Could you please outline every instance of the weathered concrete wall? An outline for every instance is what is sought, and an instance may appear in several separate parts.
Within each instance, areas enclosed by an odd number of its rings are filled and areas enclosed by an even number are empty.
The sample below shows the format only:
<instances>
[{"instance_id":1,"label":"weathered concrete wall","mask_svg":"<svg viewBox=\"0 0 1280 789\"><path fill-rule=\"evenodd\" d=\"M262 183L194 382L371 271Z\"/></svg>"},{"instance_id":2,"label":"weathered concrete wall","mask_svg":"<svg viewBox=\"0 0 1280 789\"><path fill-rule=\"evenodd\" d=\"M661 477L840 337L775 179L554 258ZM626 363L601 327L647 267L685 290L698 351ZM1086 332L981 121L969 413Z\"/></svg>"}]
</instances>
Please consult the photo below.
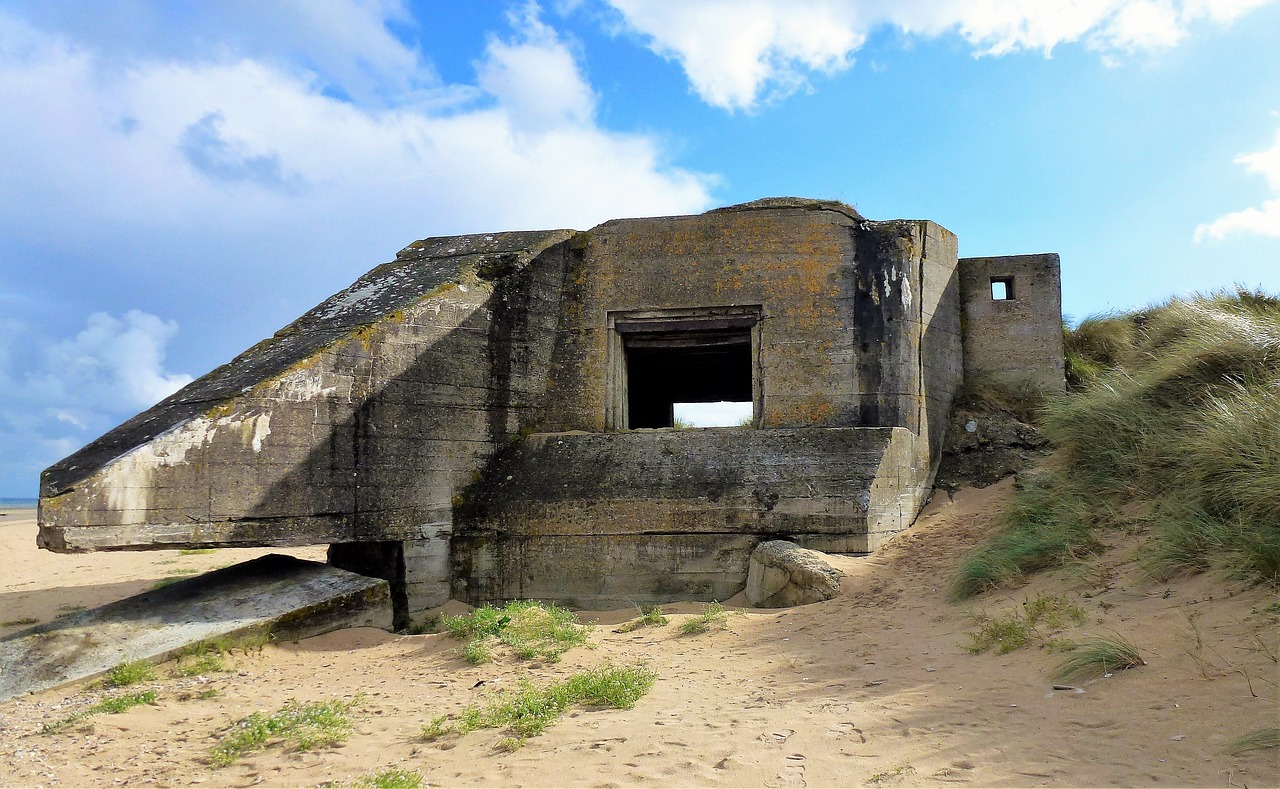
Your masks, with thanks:
<instances>
[{"instance_id":1,"label":"weathered concrete wall","mask_svg":"<svg viewBox=\"0 0 1280 789\"><path fill-rule=\"evenodd\" d=\"M792 429L711 428L705 429L532 435L505 448L481 479L469 488L457 514L454 541L454 597L471 603L532 598L597 609L680 599L724 599L742 589L750 551L759 540L783 537L827 552L866 553L909 524L915 513L911 498L915 436L904 428L814 428Z\"/></svg>"},{"instance_id":2,"label":"weathered concrete wall","mask_svg":"<svg viewBox=\"0 0 1280 789\"><path fill-rule=\"evenodd\" d=\"M841 204L794 200L764 201L696 216L617 220L600 225L576 239L566 287L547 410L539 432L605 431L611 396L608 313L737 305L760 305L760 332L755 374L760 386L759 427L919 426L920 263L927 222L868 222Z\"/></svg>"},{"instance_id":3,"label":"weathered concrete wall","mask_svg":"<svg viewBox=\"0 0 1280 789\"><path fill-rule=\"evenodd\" d=\"M1057 253L998 257L966 258L959 260L960 283L964 323L964 364L967 372L984 373L1015 382L1026 382L1046 391L1063 391L1065 387L1062 329L1060 264ZM994 280L1006 281L1012 285L1012 298L997 300L992 298L992 284Z\"/></svg>"}]
</instances>

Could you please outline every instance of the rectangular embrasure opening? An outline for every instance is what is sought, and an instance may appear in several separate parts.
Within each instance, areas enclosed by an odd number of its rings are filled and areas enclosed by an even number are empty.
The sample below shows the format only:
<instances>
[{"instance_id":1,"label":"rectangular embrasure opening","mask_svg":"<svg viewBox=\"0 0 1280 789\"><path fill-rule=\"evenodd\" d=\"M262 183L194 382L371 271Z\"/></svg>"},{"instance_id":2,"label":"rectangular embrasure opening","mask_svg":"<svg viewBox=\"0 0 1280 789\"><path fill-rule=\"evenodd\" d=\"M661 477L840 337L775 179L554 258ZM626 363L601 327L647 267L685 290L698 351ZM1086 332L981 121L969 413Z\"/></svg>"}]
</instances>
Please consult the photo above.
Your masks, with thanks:
<instances>
[{"instance_id":1,"label":"rectangular embrasure opening","mask_svg":"<svg viewBox=\"0 0 1280 789\"><path fill-rule=\"evenodd\" d=\"M636 319L618 318L613 323L622 365L619 390L615 392L623 419L615 419L615 427L638 429L748 425L754 423L756 390L753 331L758 319L758 308L747 314L683 314Z\"/></svg>"},{"instance_id":2,"label":"rectangular embrasure opening","mask_svg":"<svg viewBox=\"0 0 1280 789\"><path fill-rule=\"evenodd\" d=\"M1013 277L993 277L991 280L991 294L992 300L997 301L1012 300L1015 298L1014 293L1014 282Z\"/></svg>"}]
</instances>

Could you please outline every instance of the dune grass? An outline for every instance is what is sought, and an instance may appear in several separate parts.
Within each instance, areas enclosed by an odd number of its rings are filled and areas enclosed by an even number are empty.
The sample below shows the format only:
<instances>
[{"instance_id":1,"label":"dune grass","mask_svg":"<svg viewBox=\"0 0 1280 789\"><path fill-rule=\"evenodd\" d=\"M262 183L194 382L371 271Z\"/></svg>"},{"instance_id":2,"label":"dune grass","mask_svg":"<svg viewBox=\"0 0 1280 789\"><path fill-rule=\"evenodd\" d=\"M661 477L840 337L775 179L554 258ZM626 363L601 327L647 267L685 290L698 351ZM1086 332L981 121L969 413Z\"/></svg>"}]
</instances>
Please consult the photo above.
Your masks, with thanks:
<instances>
[{"instance_id":1,"label":"dune grass","mask_svg":"<svg viewBox=\"0 0 1280 789\"><path fill-rule=\"evenodd\" d=\"M518 658L557 662L566 651L587 642L588 629L579 623L575 615L568 610L534 601L513 601L500 608L486 605L465 615L443 617L442 624L450 636L466 642L461 650L462 656L471 664L482 664L495 658L495 646L502 645Z\"/></svg>"},{"instance_id":2,"label":"dune grass","mask_svg":"<svg viewBox=\"0 0 1280 789\"><path fill-rule=\"evenodd\" d=\"M113 714L120 714L134 707L155 702L158 696L156 691L152 690L104 697L102 701L88 708L52 723L46 723L42 728L42 734L51 734L85 721L91 716L102 713Z\"/></svg>"},{"instance_id":3,"label":"dune grass","mask_svg":"<svg viewBox=\"0 0 1280 789\"><path fill-rule=\"evenodd\" d=\"M521 746L524 739L541 734L573 706L598 708L629 709L651 689L656 679L656 673L643 664L619 667L605 666L574 674L564 681L540 688L523 679L515 689L498 693L486 705L469 705L452 724L446 716L437 717L422 727L422 738L431 741L450 733L463 735L479 729L507 728L511 734L500 742L499 747L505 750L513 750Z\"/></svg>"},{"instance_id":4,"label":"dune grass","mask_svg":"<svg viewBox=\"0 0 1280 789\"><path fill-rule=\"evenodd\" d=\"M360 789L417 789L423 786L425 779L420 771L403 768L388 768L363 776L356 781L354 785Z\"/></svg>"},{"instance_id":5,"label":"dune grass","mask_svg":"<svg viewBox=\"0 0 1280 789\"><path fill-rule=\"evenodd\" d=\"M1223 747L1223 752L1232 755L1239 755L1250 751L1267 749L1280 747L1280 727L1265 727L1234 738Z\"/></svg>"},{"instance_id":6,"label":"dune grass","mask_svg":"<svg viewBox=\"0 0 1280 789\"><path fill-rule=\"evenodd\" d=\"M1066 646L1066 658L1057 666L1052 675L1053 679L1064 682L1094 676L1101 676L1117 671L1147 665L1138 649L1133 644L1118 636L1093 636Z\"/></svg>"},{"instance_id":7,"label":"dune grass","mask_svg":"<svg viewBox=\"0 0 1280 789\"><path fill-rule=\"evenodd\" d=\"M647 627L660 627L665 626L669 623L669 619L665 614L661 606L642 606L637 608L640 615L617 628L617 632L624 633Z\"/></svg>"},{"instance_id":8,"label":"dune grass","mask_svg":"<svg viewBox=\"0 0 1280 789\"><path fill-rule=\"evenodd\" d=\"M1246 290L1171 301L1140 313L1089 318L1067 337L1076 390L1045 405L1042 429L1059 449L1059 465L1022 481L1011 508L1002 516L1001 532L966 561L953 585L953 596L964 598L1096 550L1100 531L1116 522L1116 508L1130 502L1147 502L1142 521L1155 536L1145 567L1158 580L1219 565L1236 577L1251 582L1280 584L1280 426L1280 299Z\"/></svg>"},{"instance_id":9,"label":"dune grass","mask_svg":"<svg viewBox=\"0 0 1280 789\"><path fill-rule=\"evenodd\" d=\"M351 701L338 701L303 703L290 701L272 715L254 713L232 725L221 737L210 753L210 764L215 767L223 767L233 763L247 753L263 749L276 742L290 743L298 752L340 743L348 739L353 728L349 710L360 701L356 699Z\"/></svg>"},{"instance_id":10,"label":"dune grass","mask_svg":"<svg viewBox=\"0 0 1280 789\"><path fill-rule=\"evenodd\" d=\"M969 643L963 646L973 655L992 650L997 654L1005 654L1033 643L1047 643L1039 628L1042 624L1054 631L1069 624L1082 624L1086 617L1085 611L1079 606L1061 597L1050 595L1041 595L1025 600L1019 608L994 617L983 614L974 615L976 629L968 634Z\"/></svg>"},{"instance_id":11,"label":"dune grass","mask_svg":"<svg viewBox=\"0 0 1280 789\"><path fill-rule=\"evenodd\" d=\"M720 603L713 601L704 605L703 613L682 623L679 629L683 635L695 635L705 633L715 628L721 628L727 626L728 614Z\"/></svg>"},{"instance_id":12,"label":"dune grass","mask_svg":"<svg viewBox=\"0 0 1280 789\"><path fill-rule=\"evenodd\" d=\"M149 662L145 660L137 660L118 664L108 671L103 678L103 684L108 687L125 687L142 682L156 679L155 667Z\"/></svg>"}]
</instances>

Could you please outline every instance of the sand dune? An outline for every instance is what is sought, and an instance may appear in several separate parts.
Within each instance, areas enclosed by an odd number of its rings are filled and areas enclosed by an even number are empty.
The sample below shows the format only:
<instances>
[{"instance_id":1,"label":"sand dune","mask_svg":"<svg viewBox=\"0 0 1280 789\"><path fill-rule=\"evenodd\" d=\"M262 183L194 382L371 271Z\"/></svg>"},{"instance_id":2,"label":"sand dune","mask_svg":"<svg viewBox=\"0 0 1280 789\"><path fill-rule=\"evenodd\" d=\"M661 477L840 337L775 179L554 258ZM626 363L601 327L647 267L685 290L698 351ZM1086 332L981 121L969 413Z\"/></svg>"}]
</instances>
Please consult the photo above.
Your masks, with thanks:
<instances>
[{"instance_id":1,"label":"sand dune","mask_svg":"<svg viewBox=\"0 0 1280 789\"><path fill-rule=\"evenodd\" d=\"M849 575L837 600L788 610L735 612L723 630L683 637L675 626L702 606L673 604L671 626L616 632L633 611L593 613L592 648L574 648L557 664L532 664L506 660L474 667L456 656L457 643L444 635L401 636L373 630L351 630L235 656L236 671L178 680L161 667L157 704L92 718L92 728L42 735L41 726L100 700L102 689L69 687L0 704L0 785L126 785L297 786L349 781L393 765L419 770L431 785L542 786L908 786L1272 786L1280 784L1279 749L1225 755L1222 749L1234 736L1277 724L1277 595L1205 575L1158 586L1143 579L1135 563L1142 535L1120 535L1096 567L1063 568L1021 588L958 606L946 601L946 583L959 557L987 531L1012 482L989 488L940 495L915 527L874 558L836 558ZM575 711L512 754L495 749L503 731L481 731L428 743L420 737L420 726L526 678L543 683L604 663L645 662L657 672L656 686L633 710ZM36 552L31 520L0 525L10 568L0 586L2 619L51 618L61 606L91 605L147 587L171 568L202 569L232 562L230 551L176 557L174 553L61 556ZM1056 594L1085 608L1087 619L1059 636L1117 632L1140 646L1149 665L1080 684L1081 691L1054 689L1047 675L1060 656L1035 644L1003 655L968 653L964 647L976 612L1000 613L1040 594ZM206 764L215 733L253 711L272 711L288 700L356 699L356 733L341 747L298 753L274 746L218 770Z\"/></svg>"}]
</instances>

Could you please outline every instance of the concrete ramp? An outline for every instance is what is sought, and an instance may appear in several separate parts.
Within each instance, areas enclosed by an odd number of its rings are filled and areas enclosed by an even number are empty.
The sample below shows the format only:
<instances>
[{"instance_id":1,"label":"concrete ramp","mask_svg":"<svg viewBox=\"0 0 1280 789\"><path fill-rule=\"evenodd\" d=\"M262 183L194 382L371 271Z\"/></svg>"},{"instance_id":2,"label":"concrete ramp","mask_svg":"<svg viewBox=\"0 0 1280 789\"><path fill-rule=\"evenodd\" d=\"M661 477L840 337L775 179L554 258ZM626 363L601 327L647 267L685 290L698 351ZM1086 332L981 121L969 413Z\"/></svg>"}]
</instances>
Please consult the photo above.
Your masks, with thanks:
<instances>
[{"instance_id":1,"label":"concrete ramp","mask_svg":"<svg viewBox=\"0 0 1280 789\"><path fill-rule=\"evenodd\" d=\"M391 629L392 615L388 582L359 575L324 564L273 554L196 577L17 633L0 642L0 700L93 677L124 661L168 659L188 645L206 639L247 635L269 631L276 638L303 638L346 627L370 626Z\"/></svg>"}]
</instances>

